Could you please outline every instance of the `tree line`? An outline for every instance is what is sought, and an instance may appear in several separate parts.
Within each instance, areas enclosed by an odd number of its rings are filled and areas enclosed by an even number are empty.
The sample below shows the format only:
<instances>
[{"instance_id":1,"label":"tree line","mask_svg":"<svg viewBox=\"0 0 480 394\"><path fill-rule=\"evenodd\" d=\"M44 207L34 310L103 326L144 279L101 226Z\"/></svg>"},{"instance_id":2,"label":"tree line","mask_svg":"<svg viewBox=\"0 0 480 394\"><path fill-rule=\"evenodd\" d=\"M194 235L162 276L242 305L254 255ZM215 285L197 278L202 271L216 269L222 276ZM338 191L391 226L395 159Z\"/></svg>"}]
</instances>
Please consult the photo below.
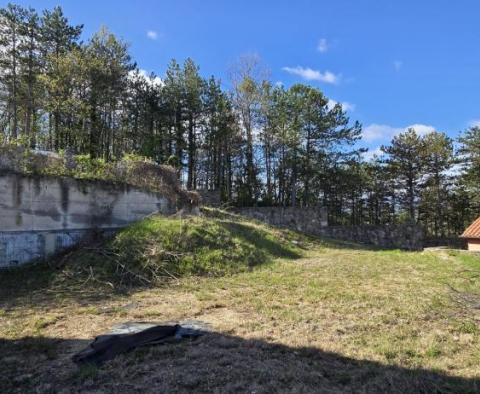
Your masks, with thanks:
<instances>
[{"instance_id":1,"label":"tree line","mask_svg":"<svg viewBox=\"0 0 480 394\"><path fill-rule=\"evenodd\" d=\"M299 83L288 88L270 83L266 70L256 56L244 56L231 68L230 89L224 89L220 80L214 77L204 78L194 60L188 59L182 64L172 60L162 78L139 69L129 54L127 44L103 27L86 42L81 41L82 25L71 25L60 7L38 13L33 9L10 4L0 10L0 120L1 142L5 144L24 144L30 148L87 155L93 160L113 161L132 153L147 157L158 163L171 165L177 168L179 178L189 190L216 190L224 202L237 205L327 206L331 224L381 224L413 221L422 224L430 236L443 237L458 234L480 211L480 128L472 127L455 140L438 131L421 136L414 130L409 130L395 137L379 156L366 162L364 149L357 148L362 135L361 124L351 121L340 104L334 104L319 89Z\"/></svg>"}]
</instances>

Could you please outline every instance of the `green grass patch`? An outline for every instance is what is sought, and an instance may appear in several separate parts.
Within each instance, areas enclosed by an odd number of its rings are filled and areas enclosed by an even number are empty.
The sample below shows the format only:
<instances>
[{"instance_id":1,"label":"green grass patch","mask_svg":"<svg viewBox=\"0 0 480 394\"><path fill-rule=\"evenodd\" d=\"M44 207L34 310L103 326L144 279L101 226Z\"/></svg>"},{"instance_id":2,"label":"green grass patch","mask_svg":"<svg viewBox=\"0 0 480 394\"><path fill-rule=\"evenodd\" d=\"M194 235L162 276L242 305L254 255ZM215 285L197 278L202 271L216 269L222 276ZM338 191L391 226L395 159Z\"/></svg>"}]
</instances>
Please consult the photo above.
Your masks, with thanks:
<instances>
[{"instance_id":1,"label":"green grass patch","mask_svg":"<svg viewBox=\"0 0 480 394\"><path fill-rule=\"evenodd\" d=\"M221 276L250 271L258 266L268 264L277 259L294 259L302 256L306 245L314 241L308 237L286 230L276 229L220 210L204 209L202 216L178 218L156 215L131 225L122 230L112 239L91 247L83 248L71 254L64 265L60 269L55 261L48 265L38 264L5 271L0 276L0 294L6 299L18 296L28 299L35 296L35 290L55 289L56 296L60 299L76 294L102 296L114 289L120 291L134 287L158 285L187 276ZM16 285L23 282L21 287Z\"/></svg>"},{"instance_id":2,"label":"green grass patch","mask_svg":"<svg viewBox=\"0 0 480 394\"><path fill-rule=\"evenodd\" d=\"M144 276L146 280L155 280L163 278L176 278L188 275L216 276L236 273L251 270L253 267L271 262L276 258L285 258L290 259L300 257L300 250L288 237L287 233L264 226L231 218L227 220L208 217L191 217L184 219L175 219L155 216L132 225L121 232L108 246L114 257L111 265L104 268L118 268L118 263L126 266L129 271Z\"/></svg>"},{"instance_id":3,"label":"green grass patch","mask_svg":"<svg viewBox=\"0 0 480 394\"><path fill-rule=\"evenodd\" d=\"M72 392L99 390L107 392L129 391L134 387L146 391L162 382L164 391L180 391L187 386L199 392L228 392L251 391L264 386L266 391L317 392L478 392L480 371L480 294L480 257L462 252L436 251L414 252L372 250L350 244L318 240L290 231L278 229L223 211L206 209L201 217L178 218L152 217L126 228L109 241L72 253L61 268L54 269L55 264L26 267L0 275L0 295L9 287L10 292L0 310L0 361L5 365L10 391L22 376L23 391L31 391L47 381ZM72 353L86 346L86 338L93 338L122 321L179 321L193 319L207 322L215 331L193 344L185 343L139 350L126 354L99 368L73 369L69 360ZM51 378L56 367L61 373Z\"/></svg>"}]
</instances>

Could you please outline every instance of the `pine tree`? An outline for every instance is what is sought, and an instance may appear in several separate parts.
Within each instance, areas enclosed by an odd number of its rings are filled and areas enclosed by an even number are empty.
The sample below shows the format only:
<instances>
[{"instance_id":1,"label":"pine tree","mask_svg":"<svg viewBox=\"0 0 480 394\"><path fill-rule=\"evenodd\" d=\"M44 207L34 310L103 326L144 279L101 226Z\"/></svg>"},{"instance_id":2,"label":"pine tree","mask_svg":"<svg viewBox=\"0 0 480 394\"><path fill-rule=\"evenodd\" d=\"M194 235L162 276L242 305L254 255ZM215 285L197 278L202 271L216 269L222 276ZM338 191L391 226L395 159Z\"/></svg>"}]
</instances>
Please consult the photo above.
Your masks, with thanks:
<instances>
[{"instance_id":1,"label":"pine tree","mask_svg":"<svg viewBox=\"0 0 480 394\"><path fill-rule=\"evenodd\" d=\"M183 159L185 147L184 130L184 120L185 116L184 109L185 90L184 85L184 75L178 63L173 59L172 59L166 71L166 76L164 81L165 85L163 90L165 97L165 103L166 109L169 115L168 125L168 129L170 136L168 146L168 148L170 155L175 155L180 171L180 173L184 166Z\"/></svg>"},{"instance_id":2,"label":"pine tree","mask_svg":"<svg viewBox=\"0 0 480 394\"><path fill-rule=\"evenodd\" d=\"M24 26L27 16L27 10L20 6L9 3L6 8L0 9L0 46L5 50L0 51L0 67L2 71L0 77L4 98L4 105L5 111L2 117L2 123L7 139L16 139L19 133L19 113L20 89L21 81L20 70L21 46L24 39L22 30Z\"/></svg>"},{"instance_id":3,"label":"pine tree","mask_svg":"<svg viewBox=\"0 0 480 394\"><path fill-rule=\"evenodd\" d=\"M106 161L111 160L114 155L115 132L120 124L117 114L121 100L127 88L128 75L135 65L133 65L125 43L118 39L105 28L103 28L93 36L86 49L89 64L88 75L90 83L89 103L90 115L90 131L89 152L92 157L102 156Z\"/></svg>"},{"instance_id":4,"label":"pine tree","mask_svg":"<svg viewBox=\"0 0 480 394\"><path fill-rule=\"evenodd\" d=\"M188 136L187 140L188 148L187 181L187 189L196 189L196 166L197 144L197 129L200 118L203 113L203 98L205 87L205 82L200 76L198 67L189 57L185 62L183 69L184 76L185 114L187 124Z\"/></svg>"},{"instance_id":5,"label":"pine tree","mask_svg":"<svg viewBox=\"0 0 480 394\"><path fill-rule=\"evenodd\" d=\"M433 234L437 237L445 237L447 209L448 195L448 188L450 184L450 178L447 172L451 167L453 163L453 141L443 133L435 132L431 132L423 137L423 146L424 150L422 154L424 162L424 174L422 197L424 216L424 220L433 221Z\"/></svg>"},{"instance_id":6,"label":"pine tree","mask_svg":"<svg viewBox=\"0 0 480 394\"><path fill-rule=\"evenodd\" d=\"M68 20L63 14L62 8L57 6L51 11L44 11L40 22L41 26L40 37L41 35L41 47L43 62L43 69L46 92L45 108L49 113L49 127L50 147L56 150L65 147L65 142L66 136L62 129L63 115L61 109L63 102L69 99L66 89L58 82L59 64L63 56L77 45L77 42L84 25L70 26Z\"/></svg>"},{"instance_id":7,"label":"pine tree","mask_svg":"<svg viewBox=\"0 0 480 394\"><path fill-rule=\"evenodd\" d=\"M460 144L459 153L462 159L462 173L460 181L462 185L469 194L473 211L472 215L478 217L480 214L480 127L472 127L465 132L459 139Z\"/></svg>"},{"instance_id":8,"label":"pine tree","mask_svg":"<svg viewBox=\"0 0 480 394\"><path fill-rule=\"evenodd\" d=\"M423 143L419 135L412 129L408 129L407 131L394 137L390 146L383 146L382 151L388 155L387 162L391 168L393 174L399 181L401 200L407 211L409 220L413 222L417 221L417 206L420 190L419 183L424 167L424 162L422 158L423 147Z\"/></svg>"}]
</instances>

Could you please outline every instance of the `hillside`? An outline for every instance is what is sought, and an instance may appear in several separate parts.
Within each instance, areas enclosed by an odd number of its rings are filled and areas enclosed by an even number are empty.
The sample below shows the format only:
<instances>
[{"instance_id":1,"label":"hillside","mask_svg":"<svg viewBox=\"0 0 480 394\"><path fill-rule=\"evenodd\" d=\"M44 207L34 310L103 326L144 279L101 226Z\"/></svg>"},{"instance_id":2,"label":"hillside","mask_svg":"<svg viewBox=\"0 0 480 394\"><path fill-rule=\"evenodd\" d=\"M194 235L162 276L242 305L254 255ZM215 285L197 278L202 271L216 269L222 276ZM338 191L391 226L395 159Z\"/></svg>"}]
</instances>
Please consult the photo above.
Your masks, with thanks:
<instances>
[{"instance_id":1,"label":"hillside","mask_svg":"<svg viewBox=\"0 0 480 394\"><path fill-rule=\"evenodd\" d=\"M313 239L294 232L276 229L217 210L206 210L203 217L179 218L152 217L127 228L112 239L70 254L46 267L39 266L1 273L0 278L0 362L3 367L1 386L10 391L50 392L53 387L63 387L64 391L143 392L244 392L346 392L476 392L479 388L480 337L478 305L480 301L480 257L460 252L436 251L417 252L381 251ZM196 318L211 325L214 332L193 342L140 349L119 357L100 368L78 368L69 360L73 353L82 348L94 337L109 330L113 324L129 321L178 321Z\"/></svg>"}]
</instances>

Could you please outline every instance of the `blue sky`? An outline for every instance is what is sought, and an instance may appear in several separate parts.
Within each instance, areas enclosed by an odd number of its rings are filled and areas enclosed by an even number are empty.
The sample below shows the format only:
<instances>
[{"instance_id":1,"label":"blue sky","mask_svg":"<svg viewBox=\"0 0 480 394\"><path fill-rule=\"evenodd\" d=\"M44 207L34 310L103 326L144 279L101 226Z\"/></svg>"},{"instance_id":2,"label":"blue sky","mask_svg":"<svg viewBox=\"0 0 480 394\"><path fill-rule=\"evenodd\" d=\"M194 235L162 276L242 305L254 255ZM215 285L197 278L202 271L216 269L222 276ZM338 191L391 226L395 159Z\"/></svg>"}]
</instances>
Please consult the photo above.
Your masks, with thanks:
<instances>
[{"instance_id":1,"label":"blue sky","mask_svg":"<svg viewBox=\"0 0 480 394\"><path fill-rule=\"evenodd\" d=\"M213 74L228 84L228 68L241 54L256 53L270 69L272 82L281 82L288 86L296 82L306 82L321 89L328 97L346 104L352 119L361 121L365 130L365 144L373 150L409 125L418 125L420 133L434 128L454 136L474 122L480 122L480 109L478 97L480 90L480 30L478 26L480 2L469 0L455 2L444 0L407 0L265 1L215 1L211 0L143 1L138 0L96 1L34 1L17 1L40 10L60 4L72 23L84 23L84 40L103 25L130 43L131 53L141 69L162 75L169 60L175 57L179 62L190 56L200 65L202 74L206 76Z\"/></svg>"}]
</instances>

